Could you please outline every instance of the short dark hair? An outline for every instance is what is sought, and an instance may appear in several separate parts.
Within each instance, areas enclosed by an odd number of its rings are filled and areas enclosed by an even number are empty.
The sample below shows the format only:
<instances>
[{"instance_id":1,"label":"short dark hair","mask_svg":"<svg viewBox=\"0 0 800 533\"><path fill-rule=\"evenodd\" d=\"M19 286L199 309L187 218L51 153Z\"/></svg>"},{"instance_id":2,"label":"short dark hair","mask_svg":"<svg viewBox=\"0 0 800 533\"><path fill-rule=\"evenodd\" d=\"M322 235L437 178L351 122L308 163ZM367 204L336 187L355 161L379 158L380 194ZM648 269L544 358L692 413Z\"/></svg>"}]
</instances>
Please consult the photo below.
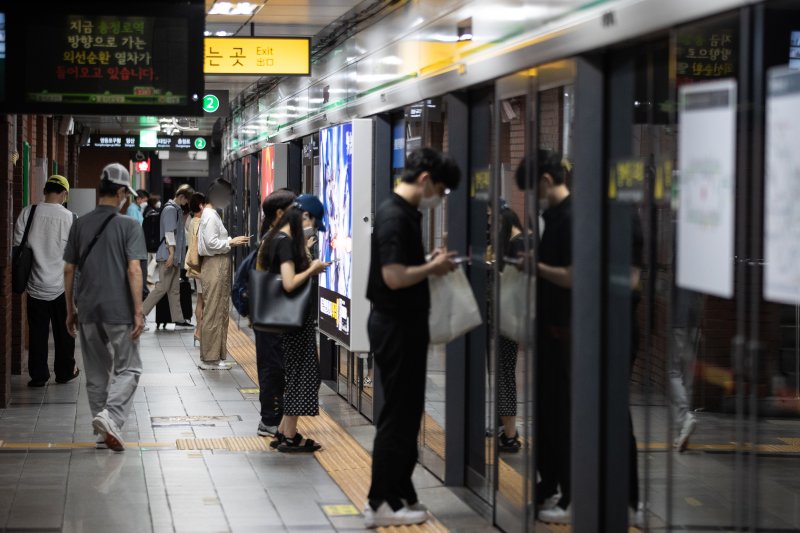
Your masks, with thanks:
<instances>
[{"instance_id":1,"label":"short dark hair","mask_svg":"<svg viewBox=\"0 0 800 533\"><path fill-rule=\"evenodd\" d=\"M285 210L294 203L296 196L294 192L287 188L283 188L274 191L264 199L262 206L262 210L264 217L261 232L264 236L275 221L278 210Z\"/></svg>"},{"instance_id":2,"label":"short dark hair","mask_svg":"<svg viewBox=\"0 0 800 533\"><path fill-rule=\"evenodd\" d=\"M120 188L125 188L125 186L114 183L106 179L101 179L98 186L98 193L99 197L111 197L116 196Z\"/></svg>"},{"instance_id":3,"label":"short dark hair","mask_svg":"<svg viewBox=\"0 0 800 533\"><path fill-rule=\"evenodd\" d=\"M55 194L59 194L66 191L66 188L59 184L54 182L47 182L44 187L44 193L49 194L53 193Z\"/></svg>"},{"instance_id":4,"label":"short dark hair","mask_svg":"<svg viewBox=\"0 0 800 533\"><path fill-rule=\"evenodd\" d=\"M206 204L207 202L206 196L204 194L195 192L191 196L189 200L189 208L192 213L197 213L201 211L201 204Z\"/></svg>"},{"instance_id":5,"label":"short dark hair","mask_svg":"<svg viewBox=\"0 0 800 533\"><path fill-rule=\"evenodd\" d=\"M138 189L136 192L138 198L143 198L148 199L150 196L149 192L143 189Z\"/></svg>"},{"instance_id":6,"label":"short dark hair","mask_svg":"<svg viewBox=\"0 0 800 533\"><path fill-rule=\"evenodd\" d=\"M540 179L545 173L551 176L555 185L566 185L571 174L572 167L571 163L567 160L558 152L550 150L539 150L537 165L537 178Z\"/></svg>"},{"instance_id":7,"label":"short dark hair","mask_svg":"<svg viewBox=\"0 0 800 533\"><path fill-rule=\"evenodd\" d=\"M401 180L408 183L412 183L424 172L428 172L431 176L433 183L442 183L449 189L454 189L458 187L461 175L460 170L454 160L450 157L445 155L439 151L429 147L425 147L414 150L408 155Z\"/></svg>"}]
</instances>

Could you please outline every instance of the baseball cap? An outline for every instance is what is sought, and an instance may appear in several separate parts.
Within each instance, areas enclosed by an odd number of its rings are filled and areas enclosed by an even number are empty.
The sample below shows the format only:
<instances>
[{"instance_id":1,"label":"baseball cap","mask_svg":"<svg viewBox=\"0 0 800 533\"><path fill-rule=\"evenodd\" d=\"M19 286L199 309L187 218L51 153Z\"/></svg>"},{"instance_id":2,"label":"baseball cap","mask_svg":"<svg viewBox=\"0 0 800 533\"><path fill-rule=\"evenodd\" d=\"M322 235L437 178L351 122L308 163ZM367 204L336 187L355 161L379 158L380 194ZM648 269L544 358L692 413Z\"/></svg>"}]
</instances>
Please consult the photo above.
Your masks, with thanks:
<instances>
[{"instance_id":1,"label":"baseball cap","mask_svg":"<svg viewBox=\"0 0 800 533\"><path fill-rule=\"evenodd\" d=\"M101 180L106 179L112 183L126 187L131 194L135 197L138 195L132 187L131 178L128 170L122 165L118 163L113 163L104 167L101 174Z\"/></svg>"},{"instance_id":2,"label":"baseball cap","mask_svg":"<svg viewBox=\"0 0 800 533\"><path fill-rule=\"evenodd\" d=\"M47 183L53 183L58 185L62 187L66 190L67 194L67 198L69 197L69 193L70 187L69 183L66 177L59 175L53 175L48 178Z\"/></svg>"},{"instance_id":3,"label":"baseball cap","mask_svg":"<svg viewBox=\"0 0 800 533\"><path fill-rule=\"evenodd\" d=\"M324 218L325 210L323 205L319 199L315 196L310 194L304 194L296 198L294 205L303 211L307 212L316 219L317 229L321 232L326 232L326 228L324 222Z\"/></svg>"}]
</instances>

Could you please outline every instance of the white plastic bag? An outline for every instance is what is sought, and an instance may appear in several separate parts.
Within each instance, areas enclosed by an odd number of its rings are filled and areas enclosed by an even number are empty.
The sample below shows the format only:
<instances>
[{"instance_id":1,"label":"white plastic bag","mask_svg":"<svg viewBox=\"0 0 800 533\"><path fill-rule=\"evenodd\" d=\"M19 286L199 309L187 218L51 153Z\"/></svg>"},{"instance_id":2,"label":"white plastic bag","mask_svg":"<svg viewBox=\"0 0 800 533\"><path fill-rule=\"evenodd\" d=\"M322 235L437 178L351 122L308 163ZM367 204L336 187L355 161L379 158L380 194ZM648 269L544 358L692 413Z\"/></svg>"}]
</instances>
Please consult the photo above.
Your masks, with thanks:
<instances>
[{"instance_id":1,"label":"white plastic bag","mask_svg":"<svg viewBox=\"0 0 800 533\"><path fill-rule=\"evenodd\" d=\"M501 335L519 344L527 344L529 321L525 320L529 304L531 314L535 313L535 306L533 281L529 284L527 276L512 265L506 265L500 276L499 328Z\"/></svg>"},{"instance_id":2,"label":"white plastic bag","mask_svg":"<svg viewBox=\"0 0 800 533\"><path fill-rule=\"evenodd\" d=\"M429 322L430 328L430 344L446 344L474 329L482 324L481 314L471 287L463 269L459 268L454 271L441 277L436 276L429 278L431 305Z\"/></svg>"}]
</instances>

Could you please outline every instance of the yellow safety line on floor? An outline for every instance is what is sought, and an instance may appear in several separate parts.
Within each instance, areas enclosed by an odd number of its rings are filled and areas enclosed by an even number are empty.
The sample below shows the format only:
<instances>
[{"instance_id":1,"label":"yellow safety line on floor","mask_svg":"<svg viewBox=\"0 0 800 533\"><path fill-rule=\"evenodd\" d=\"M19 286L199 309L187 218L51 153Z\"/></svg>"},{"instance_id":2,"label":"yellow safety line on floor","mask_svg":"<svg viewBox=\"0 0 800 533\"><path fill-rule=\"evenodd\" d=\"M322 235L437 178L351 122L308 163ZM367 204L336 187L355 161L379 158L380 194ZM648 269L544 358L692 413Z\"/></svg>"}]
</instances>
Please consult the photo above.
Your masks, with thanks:
<instances>
[{"instance_id":1,"label":"yellow safety line on floor","mask_svg":"<svg viewBox=\"0 0 800 533\"><path fill-rule=\"evenodd\" d=\"M445 458L445 433L442 427L427 413L424 414L424 440L423 444L433 451L438 456L444 460Z\"/></svg>"},{"instance_id":2,"label":"yellow safety line on floor","mask_svg":"<svg viewBox=\"0 0 800 533\"><path fill-rule=\"evenodd\" d=\"M362 509L366 501L371 475L371 458L368 452L322 409L318 417L300 417L299 431L323 444L323 449L314 455L321 465L358 509ZM255 346L252 340L236 326L234 322L230 320L228 336L228 351L254 382L258 383L256 364ZM448 530L434 518L422 525L379 529L379 531L394 532L400 531L412 533L436 533Z\"/></svg>"}]
</instances>

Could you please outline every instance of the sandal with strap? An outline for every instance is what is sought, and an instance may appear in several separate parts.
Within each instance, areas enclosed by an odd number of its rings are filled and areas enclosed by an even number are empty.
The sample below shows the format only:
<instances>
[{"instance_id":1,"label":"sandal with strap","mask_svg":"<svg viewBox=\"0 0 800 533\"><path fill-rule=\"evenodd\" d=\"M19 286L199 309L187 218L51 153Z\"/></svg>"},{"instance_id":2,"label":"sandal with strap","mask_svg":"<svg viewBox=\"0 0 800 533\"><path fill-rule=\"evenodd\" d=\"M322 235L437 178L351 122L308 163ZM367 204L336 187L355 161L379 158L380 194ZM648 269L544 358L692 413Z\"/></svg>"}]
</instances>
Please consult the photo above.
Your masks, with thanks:
<instances>
[{"instance_id":1,"label":"sandal with strap","mask_svg":"<svg viewBox=\"0 0 800 533\"><path fill-rule=\"evenodd\" d=\"M509 437L502 431L498 437L499 441L499 445L498 447L500 452L516 453L521 449L521 443L519 437L519 433L515 434L513 437Z\"/></svg>"},{"instance_id":2,"label":"sandal with strap","mask_svg":"<svg viewBox=\"0 0 800 533\"><path fill-rule=\"evenodd\" d=\"M312 439L304 439L300 433L298 433L292 438L284 437L284 441L277 448L279 452L288 453L312 453L321 449L321 445L317 443Z\"/></svg>"},{"instance_id":3,"label":"sandal with strap","mask_svg":"<svg viewBox=\"0 0 800 533\"><path fill-rule=\"evenodd\" d=\"M270 443L269 445L271 449L277 449L281 444L285 442L286 438L282 433L278 432L276 432L274 436L274 438Z\"/></svg>"}]
</instances>

